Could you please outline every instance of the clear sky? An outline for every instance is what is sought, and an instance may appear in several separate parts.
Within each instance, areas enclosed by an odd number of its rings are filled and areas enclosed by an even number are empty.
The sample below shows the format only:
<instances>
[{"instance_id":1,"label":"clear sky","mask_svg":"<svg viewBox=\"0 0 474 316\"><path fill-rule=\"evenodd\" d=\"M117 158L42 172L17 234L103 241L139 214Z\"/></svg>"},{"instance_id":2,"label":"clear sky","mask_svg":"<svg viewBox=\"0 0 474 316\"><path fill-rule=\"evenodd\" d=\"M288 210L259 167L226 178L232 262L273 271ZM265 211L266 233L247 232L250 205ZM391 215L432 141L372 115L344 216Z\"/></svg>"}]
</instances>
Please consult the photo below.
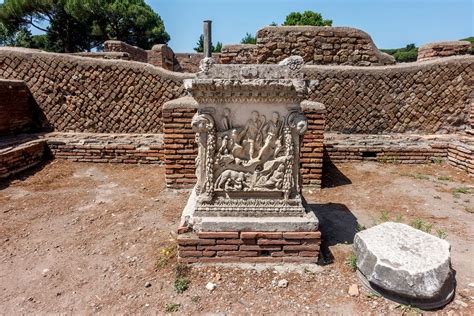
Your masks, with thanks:
<instances>
[{"instance_id":1,"label":"clear sky","mask_svg":"<svg viewBox=\"0 0 474 316\"><path fill-rule=\"evenodd\" d=\"M322 13L324 19L333 19L333 26L349 26L359 28L369 33L379 48L394 48L403 47L410 42L419 45L434 41L447 40L455 40L474 35L474 0L145 0L163 18L167 32L172 36L169 45L175 52L192 52L199 37L202 32L202 21L208 19L213 20L213 42L221 41L225 44L237 44L247 32L254 34L260 28L274 22L281 24L289 12L311 10Z\"/></svg>"}]
</instances>

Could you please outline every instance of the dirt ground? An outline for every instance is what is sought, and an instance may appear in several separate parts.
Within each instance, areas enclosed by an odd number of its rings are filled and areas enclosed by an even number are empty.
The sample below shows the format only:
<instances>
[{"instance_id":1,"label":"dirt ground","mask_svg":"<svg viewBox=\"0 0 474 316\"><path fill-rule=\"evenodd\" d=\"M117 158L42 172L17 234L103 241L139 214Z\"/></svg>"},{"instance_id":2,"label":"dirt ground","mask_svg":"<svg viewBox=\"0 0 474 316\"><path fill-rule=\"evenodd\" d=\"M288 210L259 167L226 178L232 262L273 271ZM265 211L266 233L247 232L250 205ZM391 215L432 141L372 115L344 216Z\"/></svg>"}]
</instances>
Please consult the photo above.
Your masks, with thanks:
<instances>
[{"instance_id":1,"label":"dirt ground","mask_svg":"<svg viewBox=\"0 0 474 316\"><path fill-rule=\"evenodd\" d=\"M329 168L325 175L325 188L319 191L305 191L305 197L315 207L325 240L322 264L304 267L255 265L242 269L227 265L217 266L196 266L189 269L176 265L173 248L177 224L189 192L165 190L164 167L156 166L93 164L74 163L56 160L8 182L0 182L0 314L36 313L164 313L173 311L183 314L341 314L383 313L404 314L418 313L416 309L389 302L365 290L345 262L350 253L353 236L361 226L369 227L386 220L396 220L407 223L420 218L425 225L432 225L431 233L445 236L451 244L453 267L456 271L457 293L454 301L436 313L474 315L474 181L464 173L444 164L417 166L369 163L340 165ZM173 286L177 274L183 279L189 280L188 289L178 295ZM352 284L358 284L359 296L349 296L348 290ZM274 286L273 281L288 280L288 287ZM218 286L212 291L206 289L208 281Z\"/></svg>"}]
</instances>

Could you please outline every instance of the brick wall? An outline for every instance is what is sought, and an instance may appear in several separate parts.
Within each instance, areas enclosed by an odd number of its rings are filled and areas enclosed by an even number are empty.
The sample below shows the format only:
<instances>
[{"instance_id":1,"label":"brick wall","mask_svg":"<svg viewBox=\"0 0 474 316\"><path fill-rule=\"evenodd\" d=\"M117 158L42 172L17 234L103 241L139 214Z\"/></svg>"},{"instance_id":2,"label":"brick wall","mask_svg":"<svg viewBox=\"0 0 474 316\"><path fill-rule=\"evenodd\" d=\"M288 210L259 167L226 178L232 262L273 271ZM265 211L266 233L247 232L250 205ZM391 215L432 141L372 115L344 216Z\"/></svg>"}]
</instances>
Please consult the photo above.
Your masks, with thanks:
<instances>
[{"instance_id":1,"label":"brick wall","mask_svg":"<svg viewBox=\"0 0 474 316\"><path fill-rule=\"evenodd\" d=\"M447 41L445 42L436 42L424 45L419 48L418 53L417 61L424 61L439 58L451 56L461 55L465 55L470 54L471 48L471 43L467 41Z\"/></svg>"},{"instance_id":2,"label":"brick wall","mask_svg":"<svg viewBox=\"0 0 474 316\"><path fill-rule=\"evenodd\" d=\"M220 62L224 64L257 64L257 55L258 51L257 49L257 45L247 44L241 44L239 45L226 45L222 47L221 53Z\"/></svg>"},{"instance_id":3,"label":"brick wall","mask_svg":"<svg viewBox=\"0 0 474 316\"><path fill-rule=\"evenodd\" d=\"M28 88L22 81L0 79L0 136L10 134L32 131L33 125L33 109L32 102Z\"/></svg>"},{"instance_id":4,"label":"brick wall","mask_svg":"<svg viewBox=\"0 0 474 316\"><path fill-rule=\"evenodd\" d=\"M165 44L161 44L157 45L154 45L151 50L147 51L148 55L147 62L155 66L160 67L172 71L181 71L181 68L178 62L172 49Z\"/></svg>"},{"instance_id":5,"label":"brick wall","mask_svg":"<svg viewBox=\"0 0 474 316\"><path fill-rule=\"evenodd\" d=\"M307 64L320 64L368 66L394 64L394 58L379 51L368 34L358 29L346 27L293 26L271 26L259 30L256 35L257 40L256 47L244 45L235 45L225 46L222 55L222 63L254 63L255 59L259 63L277 63L292 55L301 55ZM234 62L234 57L239 62Z\"/></svg>"},{"instance_id":6,"label":"brick wall","mask_svg":"<svg viewBox=\"0 0 474 316\"><path fill-rule=\"evenodd\" d=\"M130 45L124 42L120 41L112 40L104 42L104 52L117 52L128 53L130 60L147 63L148 58L147 51L138 47Z\"/></svg>"},{"instance_id":7,"label":"brick wall","mask_svg":"<svg viewBox=\"0 0 474 316\"><path fill-rule=\"evenodd\" d=\"M197 146L195 140L195 134L192 130L191 124L192 118L196 112L197 108L197 104L195 100L189 97L186 97L168 102L164 105L163 111L165 167L166 171L166 185L170 188L188 188L193 187L196 181L195 170L195 160L197 153Z\"/></svg>"},{"instance_id":8,"label":"brick wall","mask_svg":"<svg viewBox=\"0 0 474 316\"><path fill-rule=\"evenodd\" d=\"M176 53L175 56L179 64L181 71L189 73L194 73L199 72L199 65L200 61L204 58L202 53ZM213 59L215 59L217 63L220 63L220 54L218 53L213 53L212 55Z\"/></svg>"},{"instance_id":9,"label":"brick wall","mask_svg":"<svg viewBox=\"0 0 474 316\"><path fill-rule=\"evenodd\" d=\"M300 158L301 166L301 172L303 181L303 185L308 186L319 187L321 186L323 162L323 157L324 135L326 110L323 104L312 102L302 102L302 108L308 120L308 130L304 135Z\"/></svg>"},{"instance_id":10,"label":"brick wall","mask_svg":"<svg viewBox=\"0 0 474 316\"><path fill-rule=\"evenodd\" d=\"M52 130L63 132L122 133L160 133L162 128L161 113L163 102L185 95L182 80L192 75L170 72L147 64L117 60L99 60L62 54L56 54L8 48L0 48L0 78L24 80L44 115Z\"/></svg>"},{"instance_id":11,"label":"brick wall","mask_svg":"<svg viewBox=\"0 0 474 316\"><path fill-rule=\"evenodd\" d=\"M6 148L0 148L0 179L9 177L10 176L32 167L42 162L45 158L45 141L30 141L20 145Z\"/></svg>"},{"instance_id":12,"label":"brick wall","mask_svg":"<svg viewBox=\"0 0 474 316\"><path fill-rule=\"evenodd\" d=\"M54 158L83 162L110 163L153 164L160 164L164 162L163 151L163 134L102 134L80 133L49 133L42 136L46 142L50 151Z\"/></svg>"},{"instance_id":13,"label":"brick wall","mask_svg":"<svg viewBox=\"0 0 474 316\"><path fill-rule=\"evenodd\" d=\"M379 67L317 66L304 66L305 77L310 81L311 94L308 99L323 103L327 108L326 131L370 134L411 132L416 133L451 133L464 130L468 127L471 108L470 94L473 90L474 66L474 56L462 56L439 59L422 63L413 63Z\"/></svg>"}]
</instances>

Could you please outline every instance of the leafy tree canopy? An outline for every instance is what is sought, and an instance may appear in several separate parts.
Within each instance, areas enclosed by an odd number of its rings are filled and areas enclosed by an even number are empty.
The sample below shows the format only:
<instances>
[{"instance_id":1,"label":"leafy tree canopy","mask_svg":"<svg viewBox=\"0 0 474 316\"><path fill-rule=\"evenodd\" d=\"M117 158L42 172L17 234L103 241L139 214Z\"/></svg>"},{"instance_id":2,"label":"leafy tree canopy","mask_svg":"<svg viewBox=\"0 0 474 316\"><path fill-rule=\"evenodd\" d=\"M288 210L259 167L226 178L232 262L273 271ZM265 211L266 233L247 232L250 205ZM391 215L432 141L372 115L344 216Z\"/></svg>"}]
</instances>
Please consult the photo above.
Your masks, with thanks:
<instances>
[{"instance_id":1,"label":"leafy tree canopy","mask_svg":"<svg viewBox=\"0 0 474 316\"><path fill-rule=\"evenodd\" d=\"M412 43L407 45L403 48L391 49L381 49L381 51L387 53L391 55L395 58L397 62L413 62L417 60L418 53L418 49L415 45L415 44Z\"/></svg>"},{"instance_id":2,"label":"leafy tree canopy","mask_svg":"<svg viewBox=\"0 0 474 316\"><path fill-rule=\"evenodd\" d=\"M148 50L155 44L168 42L170 38L166 32L161 18L142 0L5 0L4 4L0 6L0 21L10 33L14 33L32 27L45 32L46 36L39 40L47 49L60 52L71 52L87 50L97 47L104 41L110 39L117 39Z\"/></svg>"},{"instance_id":3,"label":"leafy tree canopy","mask_svg":"<svg viewBox=\"0 0 474 316\"><path fill-rule=\"evenodd\" d=\"M197 43L196 42L196 46L194 49L195 51L200 53L204 52L204 37L201 33L201 35ZM222 46L223 46L221 42L218 41L216 45L217 46L211 45L212 52L217 53L221 52Z\"/></svg>"},{"instance_id":4,"label":"leafy tree canopy","mask_svg":"<svg viewBox=\"0 0 474 316\"><path fill-rule=\"evenodd\" d=\"M301 25L324 26L332 26L332 20L325 20L320 13L308 10L302 13L298 12L292 12L288 15L287 15L285 20L283 24L284 26Z\"/></svg>"},{"instance_id":5,"label":"leafy tree canopy","mask_svg":"<svg viewBox=\"0 0 474 316\"><path fill-rule=\"evenodd\" d=\"M241 44L256 44L256 37L249 33L248 34L247 32L245 37L241 39Z\"/></svg>"}]
</instances>

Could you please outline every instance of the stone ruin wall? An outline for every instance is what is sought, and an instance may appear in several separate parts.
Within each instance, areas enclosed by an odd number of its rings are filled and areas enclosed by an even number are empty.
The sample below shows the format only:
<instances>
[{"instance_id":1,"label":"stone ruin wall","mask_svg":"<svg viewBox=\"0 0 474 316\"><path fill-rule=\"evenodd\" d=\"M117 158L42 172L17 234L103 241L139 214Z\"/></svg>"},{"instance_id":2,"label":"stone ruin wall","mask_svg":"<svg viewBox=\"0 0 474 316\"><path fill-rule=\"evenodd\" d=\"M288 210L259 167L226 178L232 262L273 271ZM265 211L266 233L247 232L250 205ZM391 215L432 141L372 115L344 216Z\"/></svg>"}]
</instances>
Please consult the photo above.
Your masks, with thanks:
<instances>
[{"instance_id":1,"label":"stone ruin wall","mask_svg":"<svg viewBox=\"0 0 474 316\"><path fill-rule=\"evenodd\" d=\"M164 102L184 95L183 78L192 78L192 74L173 73L153 66L134 62L111 60L98 60L67 55L8 49L0 49L0 78L24 80L47 120L52 130L60 132L127 133L158 133L162 132L161 107ZM474 72L474 56L444 58L423 63L415 63L381 67L305 66L304 71L311 87L310 100L323 103L327 108L326 131L348 133L365 133L369 134L414 132L423 133L450 133L467 129L470 120Z\"/></svg>"},{"instance_id":2,"label":"stone ruin wall","mask_svg":"<svg viewBox=\"0 0 474 316\"><path fill-rule=\"evenodd\" d=\"M135 61L144 62L144 63L148 62L148 55L147 51L138 47L130 45L124 42L115 40L109 40L104 42L104 52L113 52L128 53L129 59Z\"/></svg>"},{"instance_id":3,"label":"stone ruin wall","mask_svg":"<svg viewBox=\"0 0 474 316\"><path fill-rule=\"evenodd\" d=\"M327 110L326 123L326 131L346 133L378 134L387 133L455 133L469 128L471 108L471 94L474 90L474 56L444 58L423 63L411 63L385 67L305 66L304 71L311 87L310 99L324 104Z\"/></svg>"},{"instance_id":4,"label":"stone ruin wall","mask_svg":"<svg viewBox=\"0 0 474 316\"><path fill-rule=\"evenodd\" d=\"M30 95L29 90L25 83L21 81L0 79L0 136L10 135L27 132L34 130L35 121L33 105L33 101Z\"/></svg>"},{"instance_id":5,"label":"stone ruin wall","mask_svg":"<svg viewBox=\"0 0 474 316\"><path fill-rule=\"evenodd\" d=\"M46 53L26 50L0 49L0 78L22 80L26 83L49 125L50 130L65 132L122 133L159 133L162 129L161 111L163 103L184 95L183 80L193 75L174 73L147 64L115 60L101 60L71 56L72 55Z\"/></svg>"},{"instance_id":6,"label":"stone ruin wall","mask_svg":"<svg viewBox=\"0 0 474 316\"><path fill-rule=\"evenodd\" d=\"M419 48L418 53L417 61L424 61L439 58L451 56L463 55L467 55L471 53L471 43L467 41L447 41L445 42L437 42L431 43L424 45Z\"/></svg>"},{"instance_id":7,"label":"stone ruin wall","mask_svg":"<svg viewBox=\"0 0 474 316\"><path fill-rule=\"evenodd\" d=\"M371 66L394 64L395 60L390 56L379 51L368 34L358 29L346 27L291 26L271 26L259 30L256 35L257 40L256 45L228 45L223 47L221 59L223 63L260 63L267 64L276 63L292 55L301 55L307 64L338 65Z\"/></svg>"}]
</instances>

